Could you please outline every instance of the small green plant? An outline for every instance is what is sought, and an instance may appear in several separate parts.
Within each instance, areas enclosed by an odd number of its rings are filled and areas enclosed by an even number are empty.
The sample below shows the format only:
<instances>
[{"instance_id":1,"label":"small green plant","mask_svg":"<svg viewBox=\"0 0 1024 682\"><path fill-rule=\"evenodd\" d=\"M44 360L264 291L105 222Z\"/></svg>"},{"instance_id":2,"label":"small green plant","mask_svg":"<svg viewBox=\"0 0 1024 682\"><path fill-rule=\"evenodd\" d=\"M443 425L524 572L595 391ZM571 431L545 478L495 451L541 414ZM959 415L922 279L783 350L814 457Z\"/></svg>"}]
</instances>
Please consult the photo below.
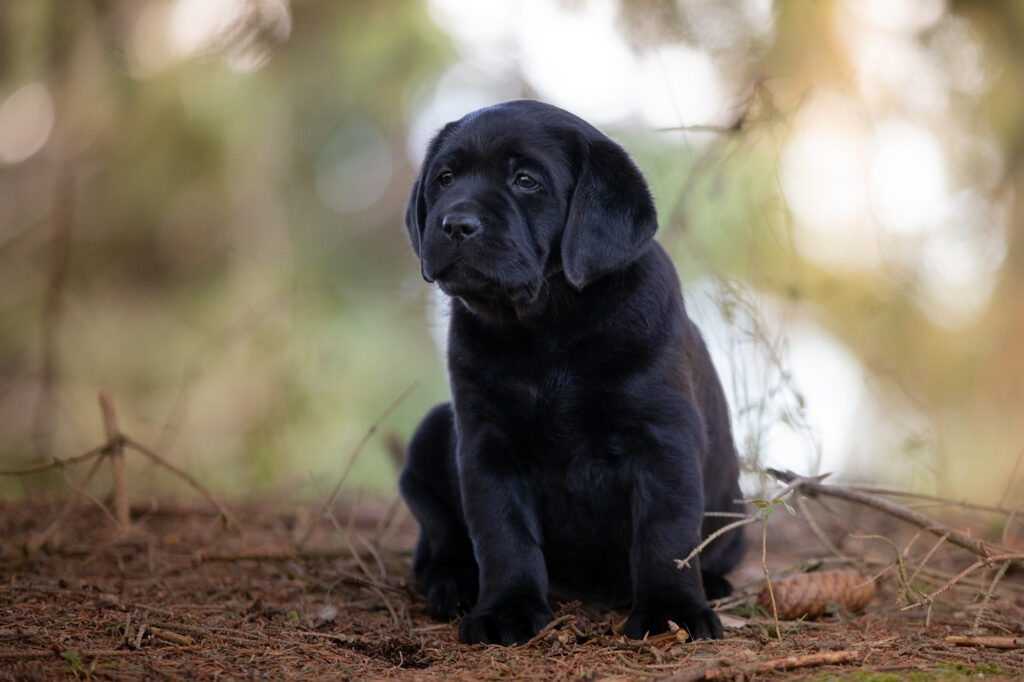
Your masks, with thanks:
<instances>
[{"instance_id":1,"label":"small green plant","mask_svg":"<svg viewBox=\"0 0 1024 682\"><path fill-rule=\"evenodd\" d=\"M791 515L795 515L795 510L784 500L780 498L775 498L771 500L754 500L749 503L758 507L766 517L770 516L774 511L774 504L782 504Z\"/></svg>"},{"instance_id":2,"label":"small green plant","mask_svg":"<svg viewBox=\"0 0 1024 682\"><path fill-rule=\"evenodd\" d=\"M77 650L67 650L60 653L60 657L67 661L69 665L66 671L75 673L84 672L85 670L84 666L80 658Z\"/></svg>"},{"instance_id":3,"label":"small green plant","mask_svg":"<svg viewBox=\"0 0 1024 682\"><path fill-rule=\"evenodd\" d=\"M994 664L979 663L973 665L955 662L939 662L937 667L960 676L969 677L1000 676L1009 676L1013 674L1011 670L1002 667Z\"/></svg>"},{"instance_id":4,"label":"small green plant","mask_svg":"<svg viewBox=\"0 0 1024 682\"><path fill-rule=\"evenodd\" d=\"M770 618L771 614L766 610L751 599L747 599L741 604L729 610L729 613L738 616L748 618L756 616Z\"/></svg>"},{"instance_id":5,"label":"small green plant","mask_svg":"<svg viewBox=\"0 0 1024 682\"><path fill-rule=\"evenodd\" d=\"M71 673L78 677L92 678L94 672L98 669L108 669L115 668L117 664L109 663L99 664L95 658L90 665L86 666L81 659L77 650L67 650L60 653L60 657L67 661L69 665L63 671Z\"/></svg>"}]
</instances>

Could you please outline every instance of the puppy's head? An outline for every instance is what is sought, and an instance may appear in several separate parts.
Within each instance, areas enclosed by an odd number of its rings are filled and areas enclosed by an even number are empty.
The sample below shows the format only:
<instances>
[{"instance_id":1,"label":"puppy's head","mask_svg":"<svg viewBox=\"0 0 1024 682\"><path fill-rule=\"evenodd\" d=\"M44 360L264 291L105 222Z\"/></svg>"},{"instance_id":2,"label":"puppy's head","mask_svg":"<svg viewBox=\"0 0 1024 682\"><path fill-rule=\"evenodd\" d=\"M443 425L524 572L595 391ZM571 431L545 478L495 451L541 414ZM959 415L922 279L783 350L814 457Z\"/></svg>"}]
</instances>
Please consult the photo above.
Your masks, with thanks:
<instances>
[{"instance_id":1,"label":"puppy's head","mask_svg":"<svg viewBox=\"0 0 1024 682\"><path fill-rule=\"evenodd\" d=\"M405 222L425 280L436 281L444 293L462 298L473 311L504 304L520 312L536 304L548 279L562 277L576 290L634 260L646 248L656 229L656 213L645 179L625 151L599 131L568 112L536 101L518 100L479 110L445 126L432 141L407 206Z\"/></svg>"}]
</instances>

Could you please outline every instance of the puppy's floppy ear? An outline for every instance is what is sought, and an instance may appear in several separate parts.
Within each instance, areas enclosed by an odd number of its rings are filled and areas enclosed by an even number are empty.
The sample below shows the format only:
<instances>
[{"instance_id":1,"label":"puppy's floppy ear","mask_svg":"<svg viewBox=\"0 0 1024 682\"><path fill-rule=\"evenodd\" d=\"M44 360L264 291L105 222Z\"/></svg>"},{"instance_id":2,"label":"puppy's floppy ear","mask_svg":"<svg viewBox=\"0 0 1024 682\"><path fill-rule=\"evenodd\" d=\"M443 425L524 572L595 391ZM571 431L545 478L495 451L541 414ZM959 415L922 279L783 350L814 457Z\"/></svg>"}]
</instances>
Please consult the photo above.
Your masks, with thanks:
<instances>
[{"instance_id":1,"label":"puppy's floppy ear","mask_svg":"<svg viewBox=\"0 0 1024 682\"><path fill-rule=\"evenodd\" d=\"M423 179L421 175L413 184L409 199L406 208L404 222L409 235L411 245L415 254L419 257L422 232L422 226L426 219L426 207L422 189Z\"/></svg>"},{"instance_id":2,"label":"puppy's floppy ear","mask_svg":"<svg viewBox=\"0 0 1024 682\"><path fill-rule=\"evenodd\" d=\"M564 273L570 284L578 290L597 277L623 267L640 255L652 238L657 228L656 210L646 182L641 172L623 148L609 139L593 137L584 141L581 169L572 198L561 244L561 254Z\"/></svg>"},{"instance_id":3,"label":"puppy's floppy ear","mask_svg":"<svg viewBox=\"0 0 1024 682\"><path fill-rule=\"evenodd\" d=\"M445 125L435 136L429 144L421 166L420 173L413 185L406 209L404 218L413 251L419 257L422 238L426 222L427 210L425 196L426 187L429 183L429 179L426 175L429 171L431 162L444 140L457 126L458 122L452 122Z\"/></svg>"}]
</instances>

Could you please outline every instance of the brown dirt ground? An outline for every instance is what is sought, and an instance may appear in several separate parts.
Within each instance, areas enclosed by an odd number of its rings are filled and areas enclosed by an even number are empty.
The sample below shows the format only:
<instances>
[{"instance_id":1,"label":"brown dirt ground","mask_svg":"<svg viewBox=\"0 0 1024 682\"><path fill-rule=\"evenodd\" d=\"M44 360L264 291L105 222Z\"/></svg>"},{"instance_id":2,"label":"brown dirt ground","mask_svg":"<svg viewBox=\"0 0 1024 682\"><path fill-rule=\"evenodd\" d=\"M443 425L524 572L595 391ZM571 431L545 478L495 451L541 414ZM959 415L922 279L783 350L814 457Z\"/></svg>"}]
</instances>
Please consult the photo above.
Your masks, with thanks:
<instances>
[{"instance_id":1,"label":"brown dirt ground","mask_svg":"<svg viewBox=\"0 0 1024 682\"><path fill-rule=\"evenodd\" d=\"M555 626L528 644L513 648L459 645L454 624L430 621L421 599L405 581L416 528L403 508L383 502L362 502L357 509L340 507L311 536L301 552L293 549L311 514L281 513L266 503L234 506L242 528L230 529L203 508L162 505L133 509L133 532L119 535L110 518L93 505L75 507L40 548L32 546L58 515L65 502L0 502L0 679L24 680L66 677L124 679L308 678L361 679L760 679L869 680L1024 679L1024 649L954 646L944 638L970 632L985 584L956 586L935 604L927 621L924 607L900 612L894 569L881 578L878 597L861 615L836 612L815 621L781 622L782 641L776 640L772 620L751 607L751 598L762 587L759 527L752 527L752 547L746 564L734 575L742 595L721 610L735 621L723 640L681 643L670 633L637 643L614 633L626 614L593 612L576 603L559 606ZM979 634L1024 637L1024 578L1007 574L985 608ZM821 552L797 517L771 516L767 555L773 574ZM929 558L929 567L955 574L973 560L944 548ZM881 559L894 552L885 542L845 535L844 551L874 547ZM815 665L787 671L769 669L778 658L825 654ZM897 531L875 517L861 524L893 537ZM937 577L923 589L934 589L944 581Z\"/></svg>"}]
</instances>

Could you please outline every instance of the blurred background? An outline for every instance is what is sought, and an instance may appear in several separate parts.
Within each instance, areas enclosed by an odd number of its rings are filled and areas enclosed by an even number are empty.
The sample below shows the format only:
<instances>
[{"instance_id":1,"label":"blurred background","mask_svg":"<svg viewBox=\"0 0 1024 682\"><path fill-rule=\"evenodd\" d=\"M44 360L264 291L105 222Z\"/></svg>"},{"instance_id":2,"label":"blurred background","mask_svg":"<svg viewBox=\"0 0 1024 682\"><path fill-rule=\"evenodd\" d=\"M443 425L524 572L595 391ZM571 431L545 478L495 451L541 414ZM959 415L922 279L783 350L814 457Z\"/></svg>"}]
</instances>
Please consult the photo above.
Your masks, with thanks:
<instances>
[{"instance_id":1,"label":"blurred background","mask_svg":"<svg viewBox=\"0 0 1024 682\"><path fill-rule=\"evenodd\" d=\"M1024 223L1018 195L1024 181L1024 3L979 0L406 0L5 0L0 5L0 469L81 453L104 439L95 392L113 389L123 430L224 495L322 497L370 426L415 382L419 386L387 418L359 456L345 486L371 495L395 491L395 450L430 405L449 395L442 356L444 313L420 276L401 224L405 199L433 131L475 108L517 97L541 98L590 120L629 149L649 177L659 208L662 241L681 270L690 312L704 330L729 396L750 494L756 494L765 464L978 499L1022 496L1024 472L1014 467L1024 443ZM128 461L133 495L175 495L183 485L142 460ZM0 478L0 494L10 497L67 489L56 475Z\"/></svg>"}]
</instances>

